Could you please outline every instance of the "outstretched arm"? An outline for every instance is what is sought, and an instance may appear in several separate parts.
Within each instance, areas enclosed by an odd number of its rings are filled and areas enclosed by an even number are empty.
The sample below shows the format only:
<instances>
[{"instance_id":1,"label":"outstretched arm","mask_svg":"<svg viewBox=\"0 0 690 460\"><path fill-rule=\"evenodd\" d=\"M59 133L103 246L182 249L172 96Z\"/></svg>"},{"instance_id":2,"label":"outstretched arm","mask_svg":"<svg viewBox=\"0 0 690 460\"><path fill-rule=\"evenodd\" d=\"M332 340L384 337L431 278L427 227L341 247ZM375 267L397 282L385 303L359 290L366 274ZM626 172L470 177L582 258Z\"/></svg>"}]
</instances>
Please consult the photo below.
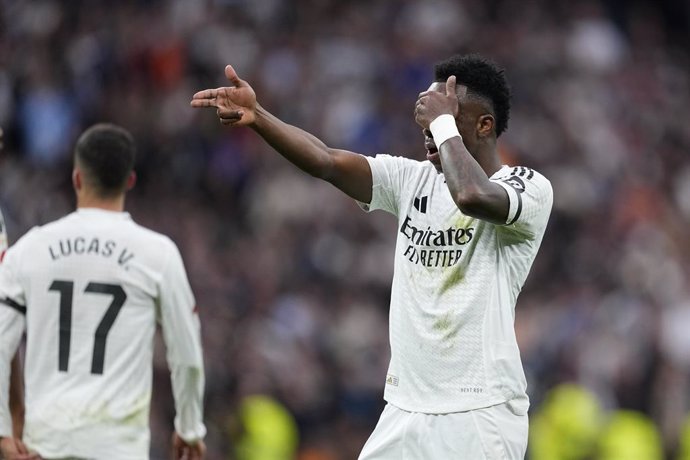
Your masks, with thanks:
<instances>
[{"instance_id":1,"label":"outstretched arm","mask_svg":"<svg viewBox=\"0 0 690 460\"><path fill-rule=\"evenodd\" d=\"M275 150L299 168L313 176L329 182L354 199L366 203L371 202L372 192L372 176L368 162L364 156L350 151L330 148L316 137L301 129L283 122L258 104L255 92L247 82L239 78L232 67L228 65L225 70L226 76L233 86L204 90L195 94L191 102L192 107L214 107L222 124L234 126L249 126L256 132Z\"/></svg>"},{"instance_id":2,"label":"outstretched arm","mask_svg":"<svg viewBox=\"0 0 690 460\"><path fill-rule=\"evenodd\" d=\"M459 209L465 214L497 224L505 224L508 216L510 202L506 191L499 185L491 181L483 169L466 148L456 126L456 119L460 110L456 90L456 76L450 76L446 82L445 93L434 91L428 91L421 93L415 108L415 119L420 126L431 130L438 149L445 178L452 197Z\"/></svg>"}]
</instances>

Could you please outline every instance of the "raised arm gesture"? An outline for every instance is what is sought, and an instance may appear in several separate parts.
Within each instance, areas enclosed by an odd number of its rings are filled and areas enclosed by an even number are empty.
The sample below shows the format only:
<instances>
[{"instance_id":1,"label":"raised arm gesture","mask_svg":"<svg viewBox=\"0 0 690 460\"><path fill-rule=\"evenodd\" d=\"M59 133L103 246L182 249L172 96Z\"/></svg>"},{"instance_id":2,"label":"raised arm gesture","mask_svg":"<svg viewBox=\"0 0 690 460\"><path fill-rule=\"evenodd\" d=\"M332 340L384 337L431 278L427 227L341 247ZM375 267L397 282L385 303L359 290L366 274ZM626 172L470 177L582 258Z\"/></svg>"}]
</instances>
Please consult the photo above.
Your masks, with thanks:
<instances>
[{"instance_id":1,"label":"raised arm gesture","mask_svg":"<svg viewBox=\"0 0 690 460\"><path fill-rule=\"evenodd\" d=\"M237 74L231 65L225 66L225 75L233 86L208 89L197 92L193 97L191 102L191 106L196 108L213 107L217 108L216 112L222 124L238 126L244 126L253 124L256 119L256 109L257 105L255 92L247 82L239 78Z\"/></svg>"},{"instance_id":2,"label":"raised arm gesture","mask_svg":"<svg viewBox=\"0 0 690 460\"><path fill-rule=\"evenodd\" d=\"M330 148L315 136L299 128L286 123L271 114L257 103L256 94L250 85L245 81L240 79L231 65L226 65L225 74L232 86L200 91L193 95L191 106L197 108L214 107L222 124L234 126L249 126L279 153L302 170L313 176L329 182L351 197L362 202L369 203L372 196L372 177L369 165L365 157L359 154L344 150Z\"/></svg>"}]
</instances>

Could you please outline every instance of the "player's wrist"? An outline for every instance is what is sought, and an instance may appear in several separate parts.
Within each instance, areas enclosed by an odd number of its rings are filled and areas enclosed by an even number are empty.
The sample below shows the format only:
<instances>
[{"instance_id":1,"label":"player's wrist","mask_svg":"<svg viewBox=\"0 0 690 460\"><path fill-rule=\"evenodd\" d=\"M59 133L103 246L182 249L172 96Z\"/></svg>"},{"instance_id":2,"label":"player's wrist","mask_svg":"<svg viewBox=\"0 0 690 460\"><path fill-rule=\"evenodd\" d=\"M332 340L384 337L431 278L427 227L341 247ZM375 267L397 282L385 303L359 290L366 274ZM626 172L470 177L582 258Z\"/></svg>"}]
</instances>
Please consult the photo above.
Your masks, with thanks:
<instances>
[{"instance_id":1,"label":"player's wrist","mask_svg":"<svg viewBox=\"0 0 690 460\"><path fill-rule=\"evenodd\" d=\"M181 430L176 427L174 433L176 437L186 444L191 446L199 443L203 442L206 432L205 427L202 431L197 430L192 432L186 432L183 430Z\"/></svg>"},{"instance_id":2,"label":"player's wrist","mask_svg":"<svg viewBox=\"0 0 690 460\"><path fill-rule=\"evenodd\" d=\"M258 131L262 128L266 119L269 115L269 112L264 108L257 102L256 103L253 109L253 118L252 122L248 124L248 127Z\"/></svg>"},{"instance_id":3,"label":"player's wrist","mask_svg":"<svg viewBox=\"0 0 690 460\"><path fill-rule=\"evenodd\" d=\"M444 142L453 137L461 137L454 118L452 114L442 114L437 117L430 123L429 128L431 132L437 148L439 149Z\"/></svg>"}]
</instances>

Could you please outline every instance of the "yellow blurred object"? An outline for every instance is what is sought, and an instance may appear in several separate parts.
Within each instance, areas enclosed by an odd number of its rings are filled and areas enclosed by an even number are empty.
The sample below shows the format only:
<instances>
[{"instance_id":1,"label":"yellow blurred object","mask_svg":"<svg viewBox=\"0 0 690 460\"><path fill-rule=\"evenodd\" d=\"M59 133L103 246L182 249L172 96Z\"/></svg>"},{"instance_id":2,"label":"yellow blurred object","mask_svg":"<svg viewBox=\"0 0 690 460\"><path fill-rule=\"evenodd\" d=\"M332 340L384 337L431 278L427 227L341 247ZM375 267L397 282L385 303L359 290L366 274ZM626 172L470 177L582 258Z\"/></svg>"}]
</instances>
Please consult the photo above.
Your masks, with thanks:
<instances>
[{"instance_id":1,"label":"yellow blurred object","mask_svg":"<svg viewBox=\"0 0 690 460\"><path fill-rule=\"evenodd\" d=\"M242 427L242 434L236 443L236 455L238 460L289 460L295 458L299 440L298 430L294 419L286 408L270 397L257 395L247 397L242 401L239 411L239 420Z\"/></svg>"},{"instance_id":2,"label":"yellow blurred object","mask_svg":"<svg viewBox=\"0 0 690 460\"><path fill-rule=\"evenodd\" d=\"M594 458L598 460L663 460L664 456L661 438L657 428L650 418L640 413L631 411L617 411L612 414L601 436L598 455Z\"/></svg>"},{"instance_id":3,"label":"yellow blurred object","mask_svg":"<svg viewBox=\"0 0 690 460\"><path fill-rule=\"evenodd\" d=\"M683 426L681 430L679 442L679 451L676 460L690 460L690 414L685 420Z\"/></svg>"},{"instance_id":4,"label":"yellow blurred object","mask_svg":"<svg viewBox=\"0 0 690 460\"><path fill-rule=\"evenodd\" d=\"M576 384L562 384L549 391L539 412L533 416L530 431L529 451L531 460L579 460L587 458L594 452L598 435L603 421L602 409L596 397L586 389Z\"/></svg>"}]
</instances>

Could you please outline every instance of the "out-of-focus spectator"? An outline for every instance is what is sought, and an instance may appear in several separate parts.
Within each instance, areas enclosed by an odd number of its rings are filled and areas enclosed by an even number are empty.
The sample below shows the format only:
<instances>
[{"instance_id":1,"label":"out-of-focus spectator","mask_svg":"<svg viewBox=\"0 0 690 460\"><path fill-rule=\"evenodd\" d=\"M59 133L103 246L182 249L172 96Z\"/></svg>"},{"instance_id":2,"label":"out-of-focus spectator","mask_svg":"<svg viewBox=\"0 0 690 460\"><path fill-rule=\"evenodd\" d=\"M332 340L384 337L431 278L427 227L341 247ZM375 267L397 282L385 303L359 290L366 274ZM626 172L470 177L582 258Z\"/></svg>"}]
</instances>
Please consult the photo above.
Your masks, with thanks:
<instances>
[{"instance_id":1,"label":"out-of-focus spectator","mask_svg":"<svg viewBox=\"0 0 690 460\"><path fill-rule=\"evenodd\" d=\"M634 411L616 411L610 418L602 434L599 443L598 453L595 458L599 460L662 460L664 456L660 435L656 427L650 418Z\"/></svg>"},{"instance_id":2,"label":"out-of-focus spectator","mask_svg":"<svg viewBox=\"0 0 690 460\"><path fill-rule=\"evenodd\" d=\"M573 384L561 384L548 392L544 401L534 416L530 429L529 456L530 460L585 460L590 458L595 451L600 430L604 421L604 415L596 396L583 387Z\"/></svg>"},{"instance_id":3,"label":"out-of-focus spectator","mask_svg":"<svg viewBox=\"0 0 690 460\"><path fill-rule=\"evenodd\" d=\"M296 424L291 414L281 404L269 397L254 395L245 398L241 401L237 416L237 428L238 432L235 436L235 451L237 460L280 460L294 458L297 452L298 442L298 433Z\"/></svg>"},{"instance_id":4,"label":"out-of-focus spectator","mask_svg":"<svg viewBox=\"0 0 690 460\"><path fill-rule=\"evenodd\" d=\"M690 460L690 416L685 418L680 436L680 444L676 460Z\"/></svg>"}]
</instances>

